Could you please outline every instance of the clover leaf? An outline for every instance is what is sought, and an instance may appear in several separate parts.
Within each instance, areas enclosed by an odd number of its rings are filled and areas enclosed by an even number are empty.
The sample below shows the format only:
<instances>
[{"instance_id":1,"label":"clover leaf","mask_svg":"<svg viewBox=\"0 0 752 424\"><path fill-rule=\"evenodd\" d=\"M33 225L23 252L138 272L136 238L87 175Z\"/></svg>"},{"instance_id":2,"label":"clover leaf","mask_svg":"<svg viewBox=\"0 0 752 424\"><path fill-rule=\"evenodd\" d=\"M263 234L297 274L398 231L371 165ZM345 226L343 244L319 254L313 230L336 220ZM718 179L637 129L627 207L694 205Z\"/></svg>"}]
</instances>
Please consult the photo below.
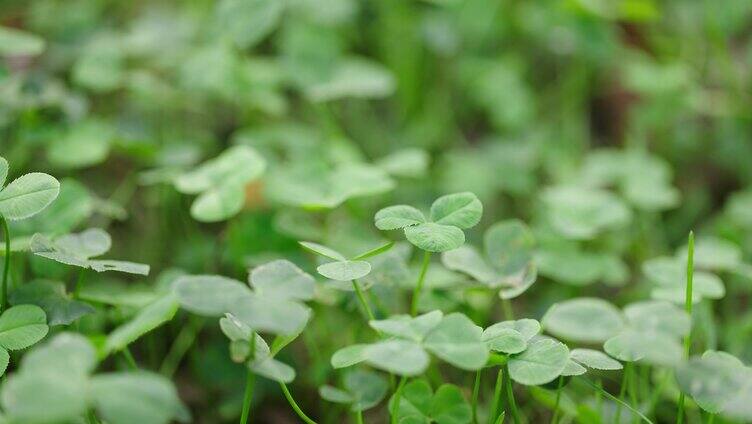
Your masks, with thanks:
<instances>
[{"instance_id":1,"label":"clover leaf","mask_svg":"<svg viewBox=\"0 0 752 424\"><path fill-rule=\"evenodd\" d=\"M199 194L191 207L191 215L196 219L203 222L215 222L227 219L238 213L244 205L246 193L245 188L247 184L256 179L265 171L266 163L262 156L249 146L240 145L228 148L218 156L179 176L175 180L175 185L178 191L188 194Z\"/></svg>"},{"instance_id":2,"label":"clover leaf","mask_svg":"<svg viewBox=\"0 0 752 424\"><path fill-rule=\"evenodd\" d=\"M579 348L571 350L570 355L571 359L580 364L588 368L599 370L618 370L623 368L620 362L616 361L604 353L596 350Z\"/></svg>"},{"instance_id":3,"label":"clover leaf","mask_svg":"<svg viewBox=\"0 0 752 424\"><path fill-rule=\"evenodd\" d=\"M185 276L179 277L174 284L174 291L182 307L194 313L209 316L221 316L229 312L241 322L250 327L253 331L268 332L287 335L299 332L307 323L311 315L310 309L301 302L313 298L314 280L312 276L304 272L291 262L284 260L276 260L255 268L249 274L249 283L253 289L236 280L220 276L205 275Z\"/></svg>"},{"instance_id":4,"label":"clover leaf","mask_svg":"<svg viewBox=\"0 0 752 424\"><path fill-rule=\"evenodd\" d=\"M10 304L15 305L31 304L36 305L43 309L46 314L49 326L62 325L67 325L75 321L85 315L93 313L95 310L91 305L71 298L70 294L66 293L65 286L62 282L46 280L35 280L16 288L10 293L9 300Z\"/></svg>"},{"instance_id":5,"label":"clover leaf","mask_svg":"<svg viewBox=\"0 0 752 424\"><path fill-rule=\"evenodd\" d=\"M93 270L98 272L113 271L142 275L148 275L150 269L149 265L131 262L115 260L106 260L90 259L94 257L99 256L110 250L112 242L109 234L102 229L92 228L79 233L68 234L58 237L53 240L42 234L38 233L33 236L31 242L31 249L34 254L65 264Z\"/></svg>"},{"instance_id":6,"label":"clover leaf","mask_svg":"<svg viewBox=\"0 0 752 424\"><path fill-rule=\"evenodd\" d=\"M530 319L522 319L499 322L490 326L483 331L482 338L490 350L510 354L520 353L526 349L528 345L528 341L540 332L541 327L537 320Z\"/></svg>"},{"instance_id":7,"label":"clover leaf","mask_svg":"<svg viewBox=\"0 0 752 424\"><path fill-rule=\"evenodd\" d=\"M619 310L607 301L596 298L576 298L557 303L551 306L542 319L542 324L546 331L563 339L587 343L603 342L620 332L625 324L624 318Z\"/></svg>"},{"instance_id":8,"label":"clover leaf","mask_svg":"<svg viewBox=\"0 0 752 424\"><path fill-rule=\"evenodd\" d=\"M135 341L142 336L150 332L173 318L179 308L179 304L173 293L169 293L164 296L152 302L137 312L133 318L116 328L108 334L101 349L104 354L109 354L123 349Z\"/></svg>"},{"instance_id":9,"label":"clover leaf","mask_svg":"<svg viewBox=\"0 0 752 424\"><path fill-rule=\"evenodd\" d=\"M326 246L311 242L299 242L304 248L323 257L333 260L333 262L328 262L321 265L317 268L318 273L325 277L335 281L353 281L367 276L371 271L371 264L361 259L369 258L380 254L390 249L395 243L390 242L383 245L357 255L349 259L337 251Z\"/></svg>"},{"instance_id":10,"label":"clover leaf","mask_svg":"<svg viewBox=\"0 0 752 424\"><path fill-rule=\"evenodd\" d=\"M537 268L533 261L533 255L534 239L528 227L523 223L517 220L509 220L496 223L485 232L484 237L485 256L481 255L474 247L467 245L442 253L442 262L448 269L464 273L483 284L492 288L500 288L499 296L503 299L512 299L522 294L535 282L537 275Z\"/></svg>"},{"instance_id":11,"label":"clover leaf","mask_svg":"<svg viewBox=\"0 0 752 424\"><path fill-rule=\"evenodd\" d=\"M685 260L677 257L658 257L643 263L642 270L646 277L656 285L651 292L651 298L665 300L678 304L684 304L686 293L686 269ZM695 270L693 278L692 302L696 303L705 298L712 299L721 299L725 294L725 288L721 279L713 273Z\"/></svg>"},{"instance_id":12,"label":"clover leaf","mask_svg":"<svg viewBox=\"0 0 752 424\"><path fill-rule=\"evenodd\" d=\"M406 384L398 398L399 404L397 415L398 422L434 422L438 424L468 424L472 418L472 412L469 404L458 387L450 384L443 384L434 393L429 383L423 379L417 379ZM391 397L389 408L393 413L396 406L395 397Z\"/></svg>"},{"instance_id":13,"label":"clover leaf","mask_svg":"<svg viewBox=\"0 0 752 424\"><path fill-rule=\"evenodd\" d=\"M551 338L538 336L538 337L530 341L526 350L516 355L512 355L509 359L508 366L510 377L515 381L524 385L542 385L552 381L561 375L568 363L570 354L567 346L560 342Z\"/></svg>"},{"instance_id":14,"label":"clover leaf","mask_svg":"<svg viewBox=\"0 0 752 424\"><path fill-rule=\"evenodd\" d=\"M365 370L352 370L345 374L343 381L343 389L326 385L319 387L319 393L321 397L331 402L349 404L351 410L355 412L369 409L375 406L385 397L388 387L387 380L382 376L374 372Z\"/></svg>"},{"instance_id":15,"label":"clover leaf","mask_svg":"<svg viewBox=\"0 0 752 424\"><path fill-rule=\"evenodd\" d=\"M480 220L483 211L482 205L475 195L469 192L463 192L443 196L435 200L431 207L429 222L419 210L410 206L404 205L391 206L380 210L376 213L374 220L376 227L382 230L388 230L403 229L408 241L414 245L426 251L433 252L444 252L458 248L464 243L465 237L462 230L475 226Z\"/></svg>"},{"instance_id":16,"label":"clover leaf","mask_svg":"<svg viewBox=\"0 0 752 424\"><path fill-rule=\"evenodd\" d=\"M591 239L603 231L621 227L629 223L632 215L630 209L617 197L607 191L578 187L556 186L544 190L542 197L548 220L554 229L564 237L580 240Z\"/></svg>"},{"instance_id":17,"label":"clover leaf","mask_svg":"<svg viewBox=\"0 0 752 424\"><path fill-rule=\"evenodd\" d=\"M482 330L463 314L453 313L445 316L439 311L434 311L415 317L401 315L382 320L371 321L370 325L385 335L396 337L371 344L361 344L349 346L335 352L331 361L334 368L343 368L362 362L383 370L404 376L419 375L425 370L430 360L427 351L460 369L477 370L484 366L489 356L488 349L482 338Z\"/></svg>"},{"instance_id":18,"label":"clover leaf","mask_svg":"<svg viewBox=\"0 0 752 424\"><path fill-rule=\"evenodd\" d=\"M84 336L71 333L60 333L43 345L29 352L22 360L18 372L8 377L2 388L1 400L4 412L11 421L28 423L49 422L77 422L91 408L95 408L103 418L114 424L138 422L146 424L166 424L176 418L185 416L187 412L179 399L174 385L166 377L146 371L118 372L91 375L96 363L96 354L93 346Z\"/></svg>"},{"instance_id":19,"label":"clover leaf","mask_svg":"<svg viewBox=\"0 0 752 424\"><path fill-rule=\"evenodd\" d=\"M45 312L39 307L35 305L18 305L5 310L0 317L0 375L4 374L9 362L9 355L8 351L24 349L36 343L45 337L49 330L47 325Z\"/></svg>"},{"instance_id":20,"label":"clover leaf","mask_svg":"<svg viewBox=\"0 0 752 424\"><path fill-rule=\"evenodd\" d=\"M37 35L24 31L18 29L0 26L0 56L16 56L37 55L43 52L45 48L45 40ZM0 185L1 187L3 178L0 178Z\"/></svg>"},{"instance_id":21,"label":"clover leaf","mask_svg":"<svg viewBox=\"0 0 752 424\"><path fill-rule=\"evenodd\" d=\"M23 175L3 187L8 175L8 162L0 156L0 215L8 220L20 220L28 218L42 211L56 199L60 190L60 184L55 178L47 174L35 172Z\"/></svg>"}]
</instances>

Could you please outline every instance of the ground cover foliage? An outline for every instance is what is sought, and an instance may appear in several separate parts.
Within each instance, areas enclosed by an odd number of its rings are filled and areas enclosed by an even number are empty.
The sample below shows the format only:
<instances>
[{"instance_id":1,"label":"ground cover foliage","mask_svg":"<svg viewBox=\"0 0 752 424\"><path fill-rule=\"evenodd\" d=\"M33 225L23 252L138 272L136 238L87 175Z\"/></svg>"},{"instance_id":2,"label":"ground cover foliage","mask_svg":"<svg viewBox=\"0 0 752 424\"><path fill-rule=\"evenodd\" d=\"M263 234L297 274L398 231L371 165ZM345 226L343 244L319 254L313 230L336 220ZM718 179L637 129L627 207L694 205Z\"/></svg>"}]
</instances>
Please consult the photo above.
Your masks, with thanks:
<instances>
[{"instance_id":1,"label":"ground cover foliage","mask_svg":"<svg viewBox=\"0 0 752 424\"><path fill-rule=\"evenodd\" d=\"M528 2L509 0L220 0L216 1L8 0L0 4L0 222L3 235L0 292L0 423L164 424L169 422L466 424L535 423L752 423L752 165L750 74L752 67L752 3L747 1L551 0Z\"/></svg>"}]
</instances>

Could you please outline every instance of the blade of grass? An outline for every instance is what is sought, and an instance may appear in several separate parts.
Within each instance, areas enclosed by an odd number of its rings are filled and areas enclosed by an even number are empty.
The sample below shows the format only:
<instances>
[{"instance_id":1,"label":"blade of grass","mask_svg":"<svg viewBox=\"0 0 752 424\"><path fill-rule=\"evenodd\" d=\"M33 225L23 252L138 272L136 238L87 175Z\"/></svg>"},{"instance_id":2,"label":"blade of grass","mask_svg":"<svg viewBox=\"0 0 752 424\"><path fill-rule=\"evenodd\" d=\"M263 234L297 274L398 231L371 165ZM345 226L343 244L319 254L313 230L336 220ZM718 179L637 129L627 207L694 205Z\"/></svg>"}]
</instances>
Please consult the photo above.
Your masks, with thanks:
<instances>
[{"instance_id":1,"label":"blade of grass","mask_svg":"<svg viewBox=\"0 0 752 424\"><path fill-rule=\"evenodd\" d=\"M481 380L481 370L476 371L472 395L472 422L476 424L478 423L477 410L477 405L479 396L479 392Z\"/></svg>"},{"instance_id":2,"label":"blade of grass","mask_svg":"<svg viewBox=\"0 0 752 424\"><path fill-rule=\"evenodd\" d=\"M693 277L694 243L694 235L693 231L690 231L688 239L687 264L686 274L687 278L686 282L685 305L685 309L691 320L692 314ZM678 404L677 420L677 424L681 424L684 420L685 396L683 392L680 392ZM684 339L684 354L685 358L689 358L691 346L692 326L690 324L690 328Z\"/></svg>"},{"instance_id":3,"label":"blade of grass","mask_svg":"<svg viewBox=\"0 0 752 424\"><path fill-rule=\"evenodd\" d=\"M490 424L494 423L496 418L500 403L503 383L503 369L499 368L497 375L495 384L494 389L494 396L489 411L489 418L488 423Z\"/></svg>"},{"instance_id":4,"label":"blade of grass","mask_svg":"<svg viewBox=\"0 0 752 424\"><path fill-rule=\"evenodd\" d=\"M649 418L631 406L615 396L609 393L602 388L594 384L585 378L579 379L584 382L593 389L612 400L616 402L620 405L631 411L636 414L644 421L650 424L655 424Z\"/></svg>"}]
</instances>

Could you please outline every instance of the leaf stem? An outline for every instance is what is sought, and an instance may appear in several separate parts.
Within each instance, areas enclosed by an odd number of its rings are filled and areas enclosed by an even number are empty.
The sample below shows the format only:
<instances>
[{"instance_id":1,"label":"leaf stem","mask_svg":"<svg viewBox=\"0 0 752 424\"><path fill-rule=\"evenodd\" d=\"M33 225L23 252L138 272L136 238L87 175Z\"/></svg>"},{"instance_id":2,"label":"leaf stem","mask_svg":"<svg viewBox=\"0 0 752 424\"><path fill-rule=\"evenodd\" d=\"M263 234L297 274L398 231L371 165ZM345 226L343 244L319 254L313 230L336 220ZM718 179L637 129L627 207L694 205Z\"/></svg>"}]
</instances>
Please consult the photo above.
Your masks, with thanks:
<instances>
[{"instance_id":1,"label":"leaf stem","mask_svg":"<svg viewBox=\"0 0 752 424\"><path fill-rule=\"evenodd\" d=\"M362 411L363 410L359 409L355 412L356 418L356 423L359 424L363 424L363 416Z\"/></svg>"},{"instance_id":2,"label":"leaf stem","mask_svg":"<svg viewBox=\"0 0 752 424\"><path fill-rule=\"evenodd\" d=\"M513 420L515 424L520 424L522 421L519 414L514 396L513 387L511 377L508 371L508 368L505 364L504 368L506 372L505 380L506 390L506 396L507 406L512 416Z\"/></svg>"},{"instance_id":3,"label":"leaf stem","mask_svg":"<svg viewBox=\"0 0 752 424\"><path fill-rule=\"evenodd\" d=\"M430 262L431 252L425 250L421 268L417 282L413 293L411 307L410 311L412 316L414 316L417 314L418 304L419 299L423 286L425 278L428 268Z\"/></svg>"},{"instance_id":4,"label":"leaf stem","mask_svg":"<svg viewBox=\"0 0 752 424\"><path fill-rule=\"evenodd\" d=\"M2 285L0 293L0 312L4 311L7 306L7 286L10 267L11 248L10 245L10 234L7 222L4 216L0 215L0 221L2 224L5 241L5 253L3 274Z\"/></svg>"},{"instance_id":5,"label":"leaf stem","mask_svg":"<svg viewBox=\"0 0 752 424\"><path fill-rule=\"evenodd\" d=\"M503 378L504 373L503 368L500 367L497 373L494 389L494 396L489 411L489 424L493 424L495 421L499 407L501 399L502 388Z\"/></svg>"},{"instance_id":6,"label":"leaf stem","mask_svg":"<svg viewBox=\"0 0 752 424\"><path fill-rule=\"evenodd\" d=\"M692 313L693 277L694 245L694 234L691 230L688 237L687 265L686 272L687 279L686 282L685 305L685 309L689 316L691 323ZM680 392L678 404L677 420L677 424L681 424L684 419L685 396L683 392ZM684 339L684 353L685 359L689 358L691 347L692 324Z\"/></svg>"},{"instance_id":7,"label":"leaf stem","mask_svg":"<svg viewBox=\"0 0 752 424\"><path fill-rule=\"evenodd\" d=\"M138 366L128 347L126 345L121 351L128 364L130 369L133 370L137 370Z\"/></svg>"},{"instance_id":8,"label":"leaf stem","mask_svg":"<svg viewBox=\"0 0 752 424\"><path fill-rule=\"evenodd\" d=\"M472 395L472 422L476 424L478 423L477 410L477 405L479 396L479 392L481 380L481 374L482 370L476 371Z\"/></svg>"},{"instance_id":9,"label":"leaf stem","mask_svg":"<svg viewBox=\"0 0 752 424\"><path fill-rule=\"evenodd\" d=\"M73 299L78 299L78 296L81 288L85 279L85 275L87 268L81 268L79 272L78 277L74 283L74 284L71 291Z\"/></svg>"},{"instance_id":10,"label":"leaf stem","mask_svg":"<svg viewBox=\"0 0 752 424\"><path fill-rule=\"evenodd\" d=\"M391 412L390 420L391 424L397 424L401 400L401 394L403 387L407 381L407 377L402 376L397 386L394 396L394 406Z\"/></svg>"},{"instance_id":11,"label":"leaf stem","mask_svg":"<svg viewBox=\"0 0 752 424\"><path fill-rule=\"evenodd\" d=\"M618 402L614 420L614 424L619 424L621 421L621 408L622 404L627 404L622 400L625 396L628 382L629 370L631 366L631 362L627 362L624 367L620 389L618 399L619 397L619 404Z\"/></svg>"},{"instance_id":12,"label":"leaf stem","mask_svg":"<svg viewBox=\"0 0 752 424\"><path fill-rule=\"evenodd\" d=\"M369 304L368 300L366 298L366 294L362 290L357 280L352 280L352 284L357 296L360 303L367 316L368 320L371 321L375 320L375 318Z\"/></svg>"},{"instance_id":13,"label":"leaf stem","mask_svg":"<svg viewBox=\"0 0 752 424\"><path fill-rule=\"evenodd\" d=\"M558 379L558 382L554 407L553 415L551 421L552 424L556 424L558 422L559 410L560 400L564 379L561 375Z\"/></svg>"},{"instance_id":14,"label":"leaf stem","mask_svg":"<svg viewBox=\"0 0 752 424\"><path fill-rule=\"evenodd\" d=\"M170 348L160 368L160 374L168 377L172 377L186 353L192 345L204 324L204 318L191 317L187 325L183 327L176 337L174 342Z\"/></svg>"},{"instance_id":15,"label":"leaf stem","mask_svg":"<svg viewBox=\"0 0 752 424\"><path fill-rule=\"evenodd\" d=\"M250 368L247 371L247 377L245 391L243 401L242 411L240 420L240 424L244 424L248 423L250 412L255 380L255 375Z\"/></svg>"},{"instance_id":16,"label":"leaf stem","mask_svg":"<svg viewBox=\"0 0 752 424\"><path fill-rule=\"evenodd\" d=\"M282 390L285 397L290 405L299 417L307 424L315 424L317 423L310 418L302 411L293 398L290 392L285 383L280 382L280 386Z\"/></svg>"},{"instance_id":17,"label":"leaf stem","mask_svg":"<svg viewBox=\"0 0 752 424\"><path fill-rule=\"evenodd\" d=\"M514 313L510 299L502 299L502 310L506 321L507 320L514 320Z\"/></svg>"}]
</instances>

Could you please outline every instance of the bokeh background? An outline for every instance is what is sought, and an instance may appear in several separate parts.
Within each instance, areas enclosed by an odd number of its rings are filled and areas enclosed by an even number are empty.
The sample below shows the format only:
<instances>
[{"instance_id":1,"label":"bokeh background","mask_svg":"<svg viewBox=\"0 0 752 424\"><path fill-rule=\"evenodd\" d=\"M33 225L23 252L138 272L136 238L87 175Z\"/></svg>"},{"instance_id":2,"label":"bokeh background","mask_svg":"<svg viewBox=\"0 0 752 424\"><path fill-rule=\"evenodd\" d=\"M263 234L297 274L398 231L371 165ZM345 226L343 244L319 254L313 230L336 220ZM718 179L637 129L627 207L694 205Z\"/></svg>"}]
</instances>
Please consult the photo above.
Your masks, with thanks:
<instances>
[{"instance_id":1,"label":"bokeh background","mask_svg":"<svg viewBox=\"0 0 752 424\"><path fill-rule=\"evenodd\" d=\"M745 0L434 0L229 0L211 1L5 0L0 3L0 153L10 161L14 176L33 169L48 172L63 180L66 220L15 225L13 234L24 235L40 229L59 234L93 225L109 229L116 241L112 256L151 263L153 277L143 281L96 277L92 282L136 295L157 286L174 272L218 273L244 280L248 267L282 256L313 270L315 261L295 244L298 239L318 240L353 253L384 239L371 225L374 210L401 202L426 207L438 194L473 190L486 206L482 225L468 235L471 242L479 241L484 228L502 219L517 218L532 226L540 247L538 282L513 304L518 315L539 318L552 302L574 296L598 295L618 303L648 297L651 288L639 269L644 260L680 249L689 230L723 243L740 262L752 255L752 79L752 2ZM229 361L226 343L213 322L182 314L133 349L140 361L173 377L198 423L233 422L239 411L245 374L242 366ZM327 360L336 349L357 340L357 306L349 296L322 288L311 327L283 355L300 373L293 387L305 409L325 422L338 422L345 412L320 400L315 388L337 378ZM269 162L265 176L247 187L244 211L224 222L199 223L189 213L192 198L174 190L174 176L236 144L250 145ZM742 264L724 272L726 298L704 308L716 320L699 338L752 361L751 269ZM572 240L545 219L562 208L554 190L563 185L604 190L630 213L593 239ZM447 289L462 276L437 268L436 288L426 302L450 310L498 312L491 298L476 299ZM263 383L254 400L262 423L296 422L274 384ZM95 338L133 313L126 302L117 302L85 320L84 330ZM28 276L71 279L70 272L32 259L16 282ZM404 310L389 286L373 289L388 311ZM355 177L341 170L352 163L366 170ZM526 411L535 423L535 409Z\"/></svg>"}]
</instances>

